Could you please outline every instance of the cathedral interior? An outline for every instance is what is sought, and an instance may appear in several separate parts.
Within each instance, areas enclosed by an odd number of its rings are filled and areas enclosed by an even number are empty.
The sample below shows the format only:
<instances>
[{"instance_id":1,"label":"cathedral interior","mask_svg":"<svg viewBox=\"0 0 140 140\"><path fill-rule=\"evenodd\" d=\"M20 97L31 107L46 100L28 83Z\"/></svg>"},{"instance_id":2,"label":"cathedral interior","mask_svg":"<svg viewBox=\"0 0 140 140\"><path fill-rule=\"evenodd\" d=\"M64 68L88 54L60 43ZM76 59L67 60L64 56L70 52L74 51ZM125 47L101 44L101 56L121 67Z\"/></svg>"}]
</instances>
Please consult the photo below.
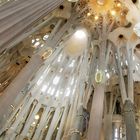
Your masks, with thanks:
<instances>
[{"instance_id":1,"label":"cathedral interior","mask_svg":"<svg viewBox=\"0 0 140 140\"><path fill-rule=\"evenodd\" d=\"M140 140L140 0L0 0L0 140Z\"/></svg>"}]
</instances>

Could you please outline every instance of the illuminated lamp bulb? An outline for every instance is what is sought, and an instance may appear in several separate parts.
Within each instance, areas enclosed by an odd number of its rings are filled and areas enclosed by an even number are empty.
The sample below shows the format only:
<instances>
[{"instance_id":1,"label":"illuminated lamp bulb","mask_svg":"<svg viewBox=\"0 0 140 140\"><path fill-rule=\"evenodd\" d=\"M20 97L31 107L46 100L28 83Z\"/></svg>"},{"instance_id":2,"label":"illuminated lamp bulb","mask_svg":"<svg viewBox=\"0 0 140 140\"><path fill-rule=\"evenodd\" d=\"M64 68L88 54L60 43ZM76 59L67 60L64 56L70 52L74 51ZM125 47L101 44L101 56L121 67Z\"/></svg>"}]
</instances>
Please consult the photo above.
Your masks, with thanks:
<instances>
[{"instance_id":1,"label":"illuminated lamp bulb","mask_svg":"<svg viewBox=\"0 0 140 140\"><path fill-rule=\"evenodd\" d=\"M88 18L90 15L91 17L91 13L87 13Z\"/></svg>"},{"instance_id":2,"label":"illuminated lamp bulb","mask_svg":"<svg viewBox=\"0 0 140 140\"><path fill-rule=\"evenodd\" d=\"M115 10L111 10L111 15L114 16L116 15L116 11Z\"/></svg>"},{"instance_id":3,"label":"illuminated lamp bulb","mask_svg":"<svg viewBox=\"0 0 140 140\"><path fill-rule=\"evenodd\" d=\"M100 18L96 15L94 18L96 21Z\"/></svg>"},{"instance_id":4,"label":"illuminated lamp bulb","mask_svg":"<svg viewBox=\"0 0 140 140\"><path fill-rule=\"evenodd\" d=\"M35 120L38 120L40 118L39 115L35 115Z\"/></svg>"},{"instance_id":5,"label":"illuminated lamp bulb","mask_svg":"<svg viewBox=\"0 0 140 140\"><path fill-rule=\"evenodd\" d=\"M117 7L121 7L121 3L117 3Z\"/></svg>"}]
</instances>

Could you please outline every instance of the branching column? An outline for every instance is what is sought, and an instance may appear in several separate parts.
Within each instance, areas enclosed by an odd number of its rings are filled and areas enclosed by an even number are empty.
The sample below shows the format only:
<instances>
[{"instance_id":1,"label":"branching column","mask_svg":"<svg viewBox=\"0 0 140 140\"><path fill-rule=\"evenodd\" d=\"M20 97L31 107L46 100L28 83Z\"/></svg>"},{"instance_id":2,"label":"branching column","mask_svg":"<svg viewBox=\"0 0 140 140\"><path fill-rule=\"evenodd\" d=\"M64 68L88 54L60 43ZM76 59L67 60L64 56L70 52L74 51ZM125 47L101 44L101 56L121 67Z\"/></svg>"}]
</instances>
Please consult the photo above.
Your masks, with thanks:
<instances>
[{"instance_id":1,"label":"branching column","mask_svg":"<svg viewBox=\"0 0 140 140\"><path fill-rule=\"evenodd\" d=\"M93 102L92 101L92 106L90 114L90 118L88 132L88 136L87 134L88 140L100 140L101 131L103 123L103 115L104 103L104 99L105 81L105 72L104 72L106 68L107 64L106 63L109 56L106 56L110 54L111 53L107 53L106 55L106 52L108 45L107 37L109 32L110 32L110 29L112 29L112 24L109 25L109 29L106 22L106 16L104 16L102 20L102 28L99 28L97 25L97 29L99 36L99 44L98 42L99 50L99 57L98 55L99 61L99 73L97 72L95 76L95 78L96 80L96 76L99 77L96 75L100 75L100 79L102 80L96 81L95 79L94 91Z\"/></svg>"},{"instance_id":2,"label":"branching column","mask_svg":"<svg viewBox=\"0 0 140 140\"><path fill-rule=\"evenodd\" d=\"M30 61L25 67L18 75L14 80L7 88L3 93L3 97L0 98L1 102L0 103L0 105L4 107L0 108L1 116L0 114L1 122L2 123L6 122L3 120L7 120L7 118L9 114L8 112L12 112L7 110L11 110L11 108L10 106L14 101L16 97L29 81L31 78L43 64L43 59L41 59L41 56L48 46L51 47L55 48L60 41L64 34L71 26L74 20L74 15L73 18L68 20L62 27L58 26L57 32L54 38L52 39L48 39L46 46L37 54L33 55ZM60 21L58 21L58 24L60 24ZM0 128L2 125L3 124L0 124ZM55 30L56 32L56 27ZM54 32L53 33L54 35Z\"/></svg>"},{"instance_id":3,"label":"branching column","mask_svg":"<svg viewBox=\"0 0 140 140\"><path fill-rule=\"evenodd\" d=\"M124 116L126 127L126 134L127 140L137 140L136 132L135 115L133 99L134 95L133 90L133 80L132 73L133 75L132 64L132 55L130 54L132 50L131 51L126 48L126 56L128 63L128 74L127 72L128 80L128 85L130 86L126 87L124 80L121 64L120 65L121 61L120 52L119 48L117 48L117 57L116 59L119 73L120 85L121 94L124 106ZM128 93L127 95L126 88L128 92Z\"/></svg>"},{"instance_id":4,"label":"branching column","mask_svg":"<svg viewBox=\"0 0 140 140\"><path fill-rule=\"evenodd\" d=\"M103 104L104 98L104 85L100 84L102 85L97 85L94 92L92 107L90 115L90 119L88 131L88 140L100 140L100 134L102 126L102 120L103 110L104 102Z\"/></svg>"}]
</instances>

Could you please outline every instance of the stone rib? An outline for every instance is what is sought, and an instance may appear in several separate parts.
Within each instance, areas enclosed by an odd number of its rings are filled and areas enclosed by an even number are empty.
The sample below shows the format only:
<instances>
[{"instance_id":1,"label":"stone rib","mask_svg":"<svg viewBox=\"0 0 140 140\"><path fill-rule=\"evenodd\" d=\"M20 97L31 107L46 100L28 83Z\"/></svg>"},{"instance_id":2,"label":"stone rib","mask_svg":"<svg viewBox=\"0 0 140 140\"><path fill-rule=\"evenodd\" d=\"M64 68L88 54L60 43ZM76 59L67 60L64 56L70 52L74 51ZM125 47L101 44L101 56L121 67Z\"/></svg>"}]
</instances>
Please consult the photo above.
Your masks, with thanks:
<instances>
[{"instance_id":1,"label":"stone rib","mask_svg":"<svg viewBox=\"0 0 140 140\"><path fill-rule=\"evenodd\" d=\"M20 4L18 1L17 3L15 2L9 4L7 7L8 3L5 6L4 4L1 8L0 6L0 41L0 49L5 49L8 44L12 41L17 39L20 35L24 34L32 25L34 23L42 18L48 14L64 1L62 0L40 0L29 0L26 2L25 2L22 0L20 0Z\"/></svg>"}]
</instances>

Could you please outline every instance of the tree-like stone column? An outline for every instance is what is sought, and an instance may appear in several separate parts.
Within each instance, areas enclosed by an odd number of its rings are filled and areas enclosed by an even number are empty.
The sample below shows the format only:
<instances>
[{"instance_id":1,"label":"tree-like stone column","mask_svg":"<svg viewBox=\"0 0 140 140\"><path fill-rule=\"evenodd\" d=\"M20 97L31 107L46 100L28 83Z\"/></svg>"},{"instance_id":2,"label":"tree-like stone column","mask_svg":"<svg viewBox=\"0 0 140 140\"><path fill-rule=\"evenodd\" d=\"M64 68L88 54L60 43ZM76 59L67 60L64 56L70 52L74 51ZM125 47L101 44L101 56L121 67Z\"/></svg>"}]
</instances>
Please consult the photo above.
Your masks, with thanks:
<instances>
[{"instance_id":1,"label":"tree-like stone column","mask_svg":"<svg viewBox=\"0 0 140 140\"><path fill-rule=\"evenodd\" d=\"M95 89L93 98L92 107L90 115L90 119L88 131L88 140L99 140L100 138L100 134L102 126L102 120L103 110L104 102L103 104L104 98L104 86L102 85L98 85Z\"/></svg>"},{"instance_id":2,"label":"tree-like stone column","mask_svg":"<svg viewBox=\"0 0 140 140\"><path fill-rule=\"evenodd\" d=\"M137 140L136 130L135 117L134 105L130 100L126 100L124 106L124 115L126 127L126 136L127 140Z\"/></svg>"},{"instance_id":3,"label":"tree-like stone column","mask_svg":"<svg viewBox=\"0 0 140 140\"><path fill-rule=\"evenodd\" d=\"M94 93L93 97L92 106L90 114L90 119L89 123L88 132L87 136L88 140L100 140L101 131L103 123L103 115L104 103L105 81L106 81L105 74L105 70L107 65L106 62L108 63L108 56L106 56L110 54L111 53L106 53L108 46L109 48L107 38L108 34L112 28L112 24L109 25L109 28L106 21L106 16L104 16L101 20L102 26L100 29L97 25L97 31L99 35L98 45L99 47L99 55L98 53L99 62L98 67L99 65L99 71L96 72L95 76L94 89ZM98 78L99 77L101 78Z\"/></svg>"}]
</instances>

